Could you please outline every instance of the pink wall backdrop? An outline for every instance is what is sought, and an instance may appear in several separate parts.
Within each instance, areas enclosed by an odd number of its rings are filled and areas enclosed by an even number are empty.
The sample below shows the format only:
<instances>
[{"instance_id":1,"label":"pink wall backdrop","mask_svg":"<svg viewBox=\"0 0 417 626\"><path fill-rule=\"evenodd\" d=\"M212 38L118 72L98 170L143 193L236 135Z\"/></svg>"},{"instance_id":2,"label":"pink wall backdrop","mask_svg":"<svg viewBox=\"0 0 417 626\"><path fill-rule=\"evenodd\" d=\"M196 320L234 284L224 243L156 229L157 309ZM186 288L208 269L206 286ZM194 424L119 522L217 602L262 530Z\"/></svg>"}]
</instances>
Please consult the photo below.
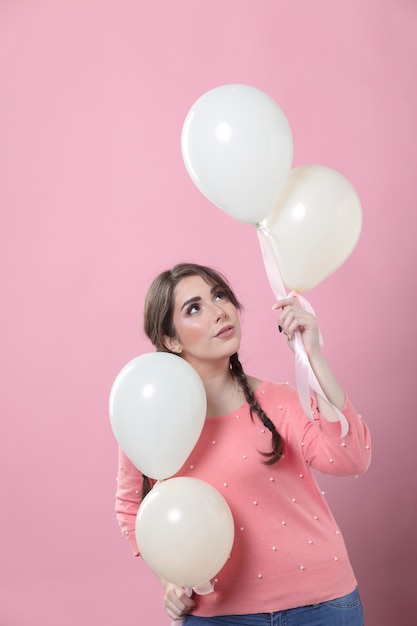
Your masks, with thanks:
<instances>
[{"instance_id":1,"label":"pink wall backdrop","mask_svg":"<svg viewBox=\"0 0 417 626\"><path fill-rule=\"evenodd\" d=\"M113 513L117 447L108 423L108 392L117 373L128 360L150 349L141 331L141 308L146 287L157 272L178 261L189 260L210 264L227 273L245 305L243 359L249 372L272 379L293 381L293 360L276 331L272 297L254 228L235 221L210 204L191 183L183 164L180 149L181 126L188 109L201 94L218 85L239 82L263 89L279 103L289 119L295 141L294 165L316 163L339 169L352 183L363 201L364 227L356 251L342 268L306 295L320 317L327 353L353 401L369 423L373 434L373 465L360 479L319 479L344 532L361 589L369 626L411 626L417 623L415 596L416 531L416 417L415 413L416 277L417 5L413 0L155 0L35 0L1 1L0 16L1 402L0 625L10 626L163 626L170 623L161 607L162 593L156 580L141 561L134 559L119 532Z\"/></svg>"}]
</instances>

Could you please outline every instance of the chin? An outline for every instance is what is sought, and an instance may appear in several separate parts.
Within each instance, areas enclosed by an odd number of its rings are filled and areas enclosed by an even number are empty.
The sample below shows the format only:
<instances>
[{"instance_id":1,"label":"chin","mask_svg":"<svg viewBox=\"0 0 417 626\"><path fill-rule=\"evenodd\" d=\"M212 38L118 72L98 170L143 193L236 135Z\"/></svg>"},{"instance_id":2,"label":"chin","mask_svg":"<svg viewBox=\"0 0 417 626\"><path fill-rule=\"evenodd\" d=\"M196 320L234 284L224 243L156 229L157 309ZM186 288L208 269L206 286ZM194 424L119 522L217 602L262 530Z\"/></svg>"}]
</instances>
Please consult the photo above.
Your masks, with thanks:
<instances>
[{"instance_id":1,"label":"chin","mask_svg":"<svg viewBox=\"0 0 417 626\"><path fill-rule=\"evenodd\" d=\"M230 357L231 356L240 350L240 337L239 339L235 339L231 341L231 342L227 347L228 356Z\"/></svg>"}]
</instances>

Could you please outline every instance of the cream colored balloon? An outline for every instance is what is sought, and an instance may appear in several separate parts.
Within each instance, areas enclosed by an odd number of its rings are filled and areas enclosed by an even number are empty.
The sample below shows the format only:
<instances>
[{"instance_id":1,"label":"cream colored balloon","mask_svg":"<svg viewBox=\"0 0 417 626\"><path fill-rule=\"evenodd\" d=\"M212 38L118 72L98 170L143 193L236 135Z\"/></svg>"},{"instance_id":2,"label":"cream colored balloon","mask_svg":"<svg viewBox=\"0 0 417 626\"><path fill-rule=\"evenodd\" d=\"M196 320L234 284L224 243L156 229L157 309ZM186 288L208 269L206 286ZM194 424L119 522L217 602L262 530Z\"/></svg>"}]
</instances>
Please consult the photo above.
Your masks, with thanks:
<instances>
[{"instance_id":1,"label":"cream colored balloon","mask_svg":"<svg viewBox=\"0 0 417 626\"><path fill-rule=\"evenodd\" d=\"M357 193L349 181L337 171L320 165L309 165L295 168L291 171L280 197L272 213L262 223L268 230L273 242L274 252L284 284L288 289L303 292L310 290L341 266L350 255L358 242L362 225L362 209Z\"/></svg>"},{"instance_id":2,"label":"cream colored balloon","mask_svg":"<svg viewBox=\"0 0 417 626\"><path fill-rule=\"evenodd\" d=\"M174 477L156 485L143 500L136 517L136 539L142 557L153 571L167 580L181 586L195 587L208 581L218 573L230 555L234 538L234 522L229 506L221 494L213 487L204 481L188 477Z\"/></svg>"}]
</instances>

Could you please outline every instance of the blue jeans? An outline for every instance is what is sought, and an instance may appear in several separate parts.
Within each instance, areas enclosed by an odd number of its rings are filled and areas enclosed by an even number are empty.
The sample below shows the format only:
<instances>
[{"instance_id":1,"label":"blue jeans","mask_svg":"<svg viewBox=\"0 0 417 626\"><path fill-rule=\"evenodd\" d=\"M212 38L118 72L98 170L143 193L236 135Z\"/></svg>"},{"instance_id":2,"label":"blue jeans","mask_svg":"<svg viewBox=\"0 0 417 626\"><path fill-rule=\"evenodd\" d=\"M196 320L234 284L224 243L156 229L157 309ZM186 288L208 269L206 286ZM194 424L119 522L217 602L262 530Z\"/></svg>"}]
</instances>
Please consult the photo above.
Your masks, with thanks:
<instances>
[{"instance_id":1,"label":"blue jeans","mask_svg":"<svg viewBox=\"0 0 417 626\"><path fill-rule=\"evenodd\" d=\"M183 624L187 626L364 626L363 610L358 590L354 591L342 597L325 602L271 613L262 613L243 615L232 615L213 617L201 617L190 615L185 616Z\"/></svg>"}]
</instances>

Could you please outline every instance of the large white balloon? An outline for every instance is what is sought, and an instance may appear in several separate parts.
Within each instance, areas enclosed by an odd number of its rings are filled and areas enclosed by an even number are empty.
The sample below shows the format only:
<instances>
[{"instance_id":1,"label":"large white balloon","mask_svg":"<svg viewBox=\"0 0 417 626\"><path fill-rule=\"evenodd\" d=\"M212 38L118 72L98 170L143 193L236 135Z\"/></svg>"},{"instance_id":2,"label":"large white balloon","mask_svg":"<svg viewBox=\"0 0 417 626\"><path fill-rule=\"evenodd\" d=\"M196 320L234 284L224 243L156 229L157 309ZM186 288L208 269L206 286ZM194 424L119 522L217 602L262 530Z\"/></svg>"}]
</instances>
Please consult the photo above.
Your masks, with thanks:
<instances>
[{"instance_id":1,"label":"large white balloon","mask_svg":"<svg viewBox=\"0 0 417 626\"><path fill-rule=\"evenodd\" d=\"M288 289L303 292L311 289L340 267L350 255L358 242L362 225L362 209L357 193L349 181L338 172L330 168L318 165L306 165L292 170L272 213L260 224L268 230L273 242L273 248L283 282Z\"/></svg>"},{"instance_id":2,"label":"large white balloon","mask_svg":"<svg viewBox=\"0 0 417 626\"><path fill-rule=\"evenodd\" d=\"M174 477L156 485L142 502L136 517L136 538L140 554L153 571L167 580L181 586L194 587L207 582L219 572L229 557L234 538L234 524L232 514L226 501L216 489L204 481L188 477Z\"/></svg>"},{"instance_id":3,"label":"large white balloon","mask_svg":"<svg viewBox=\"0 0 417 626\"><path fill-rule=\"evenodd\" d=\"M181 140L182 154L187 171L198 189L215 205L237 220L246 223L257 223L271 213L291 168L293 151L292 133L288 122L282 110L272 98L258 89L247 85L233 84L218 87L207 92L196 101L188 113L183 125Z\"/></svg>"},{"instance_id":4,"label":"large white balloon","mask_svg":"<svg viewBox=\"0 0 417 626\"><path fill-rule=\"evenodd\" d=\"M137 357L124 366L115 379L110 393L109 408L111 424L114 434L121 448L136 467L147 476L158 479L163 479L174 475L182 466L191 452L201 434L206 414L206 394L201 378L190 364L180 357L169 353L152 352Z\"/></svg>"}]
</instances>

